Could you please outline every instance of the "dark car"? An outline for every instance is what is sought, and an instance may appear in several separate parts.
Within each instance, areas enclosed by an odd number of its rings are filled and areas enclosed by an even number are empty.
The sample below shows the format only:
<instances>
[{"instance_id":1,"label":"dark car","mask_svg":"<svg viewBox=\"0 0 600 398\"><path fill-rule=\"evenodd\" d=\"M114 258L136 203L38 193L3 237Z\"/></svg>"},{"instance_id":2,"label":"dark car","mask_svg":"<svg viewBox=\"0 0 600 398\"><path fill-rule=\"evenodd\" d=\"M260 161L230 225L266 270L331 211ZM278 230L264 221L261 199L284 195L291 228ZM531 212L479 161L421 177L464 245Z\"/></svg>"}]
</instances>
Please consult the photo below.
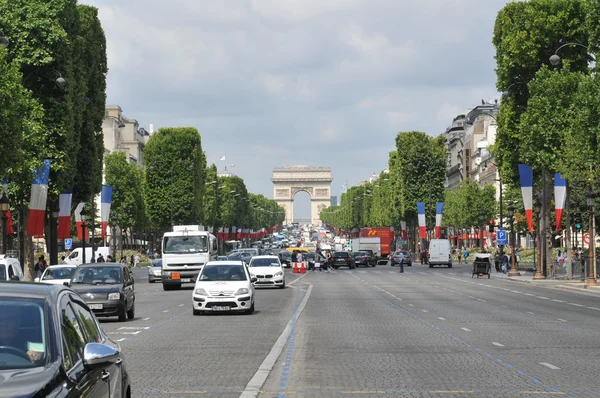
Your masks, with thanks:
<instances>
[{"instance_id":1,"label":"dark car","mask_svg":"<svg viewBox=\"0 0 600 398\"><path fill-rule=\"evenodd\" d=\"M376 262L375 258L372 254L372 252L370 253L366 251L359 251L353 253L352 256L354 260L356 266L365 265L363 266L368 267L370 265L375 266Z\"/></svg>"},{"instance_id":2,"label":"dark car","mask_svg":"<svg viewBox=\"0 0 600 398\"><path fill-rule=\"evenodd\" d=\"M0 282L0 334L3 338L0 354L0 397L40 397L131 397L130 380L123 361L120 346L106 337L94 315L80 297L66 286L23 282L16 283Z\"/></svg>"},{"instance_id":3,"label":"dark car","mask_svg":"<svg viewBox=\"0 0 600 398\"><path fill-rule=\"evenodd\" d=\"M252 257L252 254L248 252L233 252L233 253L227 255L228 260L238 260L243 261L247 264L249 264Z\"/></svg>"},{"instance_id":4,"label":"dark car","mask_svg":"<svg viewBox=\"0 0 600 398\"><path fill-rule=\"evenodd\" d=\"M410 266L412 266L412 258L409 252L404 250L400 250L398 251L397 251L391 256L390 263L391 266L399 265L400 261L400 254L401 252L403 258L402 261L403 265Z\"/></svg>"},{"instance_id":5,"label":"dark car","mask_svg":"<svg viewBox=\"0 0 600 398\"><path fill-rule=\"evenodd\" d=\"M341 266L345 266L351 269L354 269L355 267L354 259L352 257L349 252L334 252L332 258L333 256L333 266L336 270L337 269Z\"/></svg>"},{"instance_id":6,"label":"dark car","mask_svg":"<svg viewBox=\"0 0 600 398\"><path fill-rule=\"evenodd\" d=\"M80 265L74 273L70 283L71 288L81 296L96 316L101 317L117 316L122 323L128 319L133 319L135 315L135 298L134 281L133 276L127 266L119 263L94 263Z\"/></svg>"},{"instance_id":7,"label":"dark car","mask_svg":"<svg viewBox=\"0 0 600 398\"><path fill-rule=\"evenodd\" d=\"M280 260L284 268L291 268L291 263L292 253L289 252L284 250L285 251L280 252L281 256L280 255Z\"/></svg>"}]
</instances>

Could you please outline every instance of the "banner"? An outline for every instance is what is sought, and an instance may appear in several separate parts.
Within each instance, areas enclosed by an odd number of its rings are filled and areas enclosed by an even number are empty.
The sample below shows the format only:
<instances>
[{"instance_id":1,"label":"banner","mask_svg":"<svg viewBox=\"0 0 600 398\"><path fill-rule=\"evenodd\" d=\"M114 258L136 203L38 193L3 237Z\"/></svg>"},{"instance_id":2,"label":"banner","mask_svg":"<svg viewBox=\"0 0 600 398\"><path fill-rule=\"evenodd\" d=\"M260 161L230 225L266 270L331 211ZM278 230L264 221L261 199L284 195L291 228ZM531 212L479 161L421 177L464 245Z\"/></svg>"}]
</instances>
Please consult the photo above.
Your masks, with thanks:
<instances>
[{"instance_id":1,"label":"banner","mask_svg":"<svg viewBox=\"0 0 600 398\"><path fill-rule=\"evenodd\" d=\"M112 186L108 185L103 185L101 193L101 238L104 240L106 237L106 231L110 214L110 210L112 201L112 195L113 191Z\"/></svg>"},{"instance_id":2,"label":"banner","mask_svg":"<svg viewBox=\"0 0 600 398\"><path fill-rule=\"evenodd\" d=\"M76 228L77 232L78 240L82 241L84 239L82 234L83 228L83 224L81 216L81 212L86 204L84 202L80 202L76 208L74 212L75 219L76 223ZM89 229L86 228L85 240L89 240Z\"/></svg>"},{"instance_id":3,"label":"banner","mask_svg":"<svg viewBox=\"0 0 600 398\"><path fill-rule=\"evenodd\" d=\"M57 239L67 239L71 238L71 217L72 195L72 189L62 192L59 197L59 207L58 228Z\"/></svg>"},{"instance_id":4,"label":"banner","mask_svg":"<svg viewBox=\"0 0 600 398\"><path fill-rule=\"evenodd\" d=\"M423 202L417 202L418 219L420 238L422 239L426 239L427 237L426 227L425 210L425 203Z\"/></svg>"},{"instance_id":5,"label":"banner","mask_svg":"<svg viewBox=\"0 0 600 398\"><path fill-rule=\"evenodd\" d=\"M566 180L559 174L561 173L556 173L554 177L554 184L555 204L556 226L556 230L559 231L561 230L561 223L563 212L566 196Z\"/></svg>"},{"instance_id":6,"label":"banner","mask_svg":"<svg viewBox=\"0 0 600 398\"><path fill-rule=\"evenodd\" d=\"M441 231L442 217L444 206L444 202L437 202L436 205L436 220L435 233L435 237L436 239L440 239L441 235Z\"/></svg>"},{"instance_id":7,"label":"banner","mask_svg":"<svg viewBox=\"0 0 600 398\"><path fill-rule=\"evenodd\" d=\"M534 231L533 220L533 202L532 198L533 190L533 170L530 166L523 164L518 165L522 193L524 206L529 229L530 233Z\"/></svg>"},{"instance_id":8,"label":"banner","mask_svg":"<svg viewBox=\"0 0 600 398\"><path fill-rule=\"evenodd\" d=\"M36 237L43 237L44 233L44 224L47 199L49 175L50 169L50 160L44 160L43 165L40 170L34 170L34 176L31 188L31 195L27 230L27 234Z\"/></svg>"}]
</instances>

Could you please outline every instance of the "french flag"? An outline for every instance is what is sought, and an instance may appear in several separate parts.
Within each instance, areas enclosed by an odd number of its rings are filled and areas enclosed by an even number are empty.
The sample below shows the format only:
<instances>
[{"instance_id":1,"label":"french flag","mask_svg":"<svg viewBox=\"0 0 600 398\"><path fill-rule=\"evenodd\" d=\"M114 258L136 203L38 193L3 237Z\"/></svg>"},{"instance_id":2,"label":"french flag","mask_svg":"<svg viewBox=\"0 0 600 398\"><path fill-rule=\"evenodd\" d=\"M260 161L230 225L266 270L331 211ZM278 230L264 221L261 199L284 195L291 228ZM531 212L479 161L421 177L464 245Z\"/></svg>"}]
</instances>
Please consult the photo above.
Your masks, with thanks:
<instances>
[{"instance_id":1,"label":"french flag","mask_svg":"<svg viewBox=\"0 0 600 398\"><path fill-rule=\"evenodd\" d=\"M62 192L59 197L59 209L58 226L58 230L57 239L67 239L71 237L71 217L72 195L72 189Z\"/></svg>"},{"instance_id":2,"label":"french flag","mask_svg":"<svg viewBox=\"0 0 600 398\"><path fill-rule=\"evenodd\" d=\"M113 191L112 186L108 185L103 185L101 193L101 223L102 227L101 234L101 238L104 240L106 237L106 232L108 224L109 217L112 200L112 195Z\"/></svg>"},{"instance_id":3,"label":"french flag","mask_svg":"<svg viewBox=\"0 0 600 398\"><path fill-rule=\"evenodd\" d=\"M561 230L561 223L563 212L566 196L566 180L559 174L561 173L556 173L554 177L554 184L555 204L556 226L556 230L559 231Z\"/></svg>"},{"instance_id":4,"label":"french flag","mask_svg":"<svg viewBox=\"0 0 600 398\"><path fill-rule=\"evenodd\" d=\"M529 229L530 233L534 231L533 222L533 202L532 198L533 190L533 170L530 166L523 164L518 165L522 193L524 206Z\"/></svg>"},{"instance_id":5,"label":"french flag","mask_svg":"<svg viewBox=\"0 0 600 398\"><path fill-rule=\"evenodd\" d=\"M436 218L435 235L436 239L440 239L441 235L441 231L442 217L444 206L444 202L437 202L436 205Z\"/></svg>"},{"instance_id":6,"label":"french flag","mask_svg":"<svg viewBox=\"0 0 600 398\"><path fill-rule=\"evenodd\" d=\"M27 234L37 237L42 237L44 234L44 224L47 199L50 165L50 160L44 160L42 167L38 170L34 170L34 176L31 189L31 193L29 214L27 230Z\"/></svg>"},{"instance_id":7,"label":"french flag","mask_svg":"<svg viewBox=\"0 0 600 398\"><path fill-rule=\"evenodd\" d=\"M10 209L6 212L7 221L5 235L10 235L14 233L14 228L11 214ZM2 191L0 192L0 196L3 192L9 199L8 188L8 179L7 179L3 182L2 187Z\"/></svg>"},{"instance_id":8,"label":"french flag","mask_svg":"<svg viewBox=\"0 0 600 398\"><path fill-rule=\"evenodd\" d=\"M83 224L81 216L81 212L86 204L84 202L80 202L76 208L74 212L75 217L78 240L82 241L83 239ZM89 240L89 229L86 228L86 233L85 240Z\"/></svg>"},{"instance_id":9,"label":"french flag","mask_svg":"<svg viewBox=\"0 0 600 398\"><path fill-rule=\"evenodd\" d=\"M418 220L420 236L421 239L426 239L427 237L426 227L425 212L425 203L423 202L417 202Z\"/></svg>"}]
</instances>

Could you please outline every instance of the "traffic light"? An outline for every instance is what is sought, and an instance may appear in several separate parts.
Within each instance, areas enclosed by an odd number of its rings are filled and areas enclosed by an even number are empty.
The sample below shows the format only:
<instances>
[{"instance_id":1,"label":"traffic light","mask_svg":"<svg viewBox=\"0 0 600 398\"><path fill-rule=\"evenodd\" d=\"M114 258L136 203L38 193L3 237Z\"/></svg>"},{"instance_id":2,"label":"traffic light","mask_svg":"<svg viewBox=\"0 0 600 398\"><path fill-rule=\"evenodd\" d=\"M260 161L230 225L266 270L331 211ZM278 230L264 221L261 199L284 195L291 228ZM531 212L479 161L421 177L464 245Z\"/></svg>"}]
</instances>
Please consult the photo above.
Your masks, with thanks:
<instances>
[{"instance_id":1,"label":"traffic light","mask_svg":"<svg viewBox=\"0 0 600 398\"><path fill-rule=\"evenodd\" d=\"M495 220L490 220L489 223L489 232L494 232L495 228Z\"/></svg>"},{"instance_id":2,"label":"traffic light","mask_svg":"<svg viewBox=\"0 0 600 398\"><path fill-rule=\"evenodd\" d=\"M582 228L582 219L581 214L580 212L576 212L574 215L574 219L575 225L576 230L581 230Z\"/></svg>"}]
</instances>

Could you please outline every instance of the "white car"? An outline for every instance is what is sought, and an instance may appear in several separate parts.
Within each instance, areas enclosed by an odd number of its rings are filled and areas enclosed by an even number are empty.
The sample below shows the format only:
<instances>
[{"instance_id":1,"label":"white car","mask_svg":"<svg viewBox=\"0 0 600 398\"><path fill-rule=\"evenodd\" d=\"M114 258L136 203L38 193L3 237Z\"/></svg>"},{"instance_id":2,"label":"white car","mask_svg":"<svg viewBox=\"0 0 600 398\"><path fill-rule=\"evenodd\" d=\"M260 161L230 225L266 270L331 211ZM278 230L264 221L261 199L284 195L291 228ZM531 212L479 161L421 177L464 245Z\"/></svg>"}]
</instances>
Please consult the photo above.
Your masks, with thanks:
<instances>
[{"instance_id":1,"label":"white car","mask_svg":"<svg viewBox=\"0 0 600 398\"><path fill-rule=\"evenodd\" d=\"M47 267L43 274L42 274L40 278L35 278L35 282L63 285L65 281L70 283L72 275L77 267L76 265L66 264L60 265L55 265Z\"/></svg>"},{"instance_id":2,"label":"white car","mask_svg":"<svg viewBox=\"0 0 600 398\"><path fill-rule=\"evenodd\" d=\"M4 255L0 255L0 281L23 281L24 277L23 272L18 259L7 257Z\"/></svg>"},{"instance_id":3,"label":"white car","mask_svg":"<svg viewBox=\"0 0 600 398\"><path fill-rule=\"evenodd\" d=\"M248 266L251 275L257 279L254 283L255 286L275 286L281 288L285 288L285 275L282 264L277 256L254 256L251 260Z\"/></svg>"},{"instance_id":4,"label":"white car","mask_svg":"<svg viewBox=\"0 0 600 398\"><path fill-rule=\"evenodd\" d=\"M192 297L193 311L193 315L198 315L208 312L244 312L249 314L253 313L255 305L255 296L254 283L256 279L251 277L247 267L241 261L210 261L205 264L197 278Z\"/></svg>"}]
</instances>

